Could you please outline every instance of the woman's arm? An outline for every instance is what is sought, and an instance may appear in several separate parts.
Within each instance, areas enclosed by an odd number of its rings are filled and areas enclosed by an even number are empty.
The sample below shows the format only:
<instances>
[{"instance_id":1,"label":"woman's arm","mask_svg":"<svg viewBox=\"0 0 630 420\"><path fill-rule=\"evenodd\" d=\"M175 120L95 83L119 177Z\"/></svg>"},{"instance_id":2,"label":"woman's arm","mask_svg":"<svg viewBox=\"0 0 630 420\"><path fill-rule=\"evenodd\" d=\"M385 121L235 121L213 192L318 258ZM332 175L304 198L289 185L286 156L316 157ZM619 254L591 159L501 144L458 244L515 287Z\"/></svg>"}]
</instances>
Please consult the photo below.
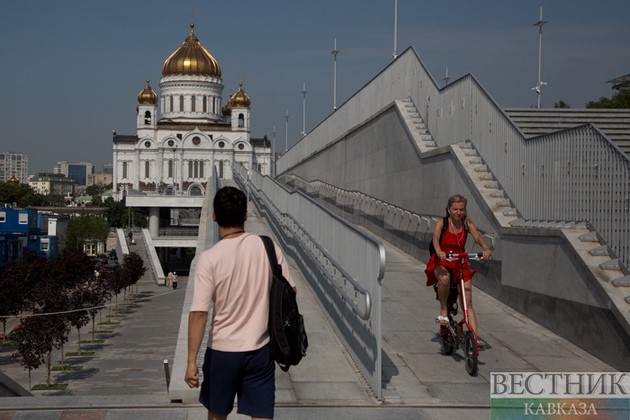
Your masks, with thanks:
<instances>
[{"instance_id":1,"label":"woman's arm","mask_svg":"<svg viewBox=\"0 0 630 420\"><path fill-rule=\"evenodd\" d=\"M471 219L467 217L467 222L468 230L478 244L482 247L483 251L483 259L486 260L490 257L491 251L479 233Z\"/></svg>"},{"instance_id":2,"label":"woman's arm","mask_svg":"<svg viewBox=\"0 0 630 420\"><path fill-rule=\"evenodd\" d=\"M446 260L446 253L441 250L440 241L440 235L441 237L443 226L444 228L444 223L443 219L439 219L436 224L432 240L433 241L433 245L436 251L436 254L440 260Z\"/></svg>"}]
</instances>

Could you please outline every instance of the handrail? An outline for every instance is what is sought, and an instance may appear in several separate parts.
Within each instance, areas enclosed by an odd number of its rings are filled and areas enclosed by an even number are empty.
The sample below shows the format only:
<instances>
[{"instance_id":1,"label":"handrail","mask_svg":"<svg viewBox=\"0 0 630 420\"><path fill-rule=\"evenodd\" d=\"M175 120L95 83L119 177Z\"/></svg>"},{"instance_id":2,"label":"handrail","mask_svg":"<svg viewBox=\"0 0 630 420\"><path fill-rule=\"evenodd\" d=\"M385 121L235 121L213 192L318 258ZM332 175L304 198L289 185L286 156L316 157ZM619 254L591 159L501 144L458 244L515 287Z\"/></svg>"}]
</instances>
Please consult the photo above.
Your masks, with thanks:
<instances>
[{"instance_id":1,"label":"handrail","mask_svg":"<svg viewBox=\"0 0 630 420\"><path fill-rule=\"evenodd\" d=\"M363 320L368 320L371 314L372 300L369 291L364 288L333 258L291 214L282 212L278 208L269 197L266 193L257 187L250 181L250 184L256 188L257 192L265 197L265 204L275 210L277 214L289 218L308 238L342 275L346 279L353 285L358 292L365 296L366 306L365 312L361 310L354 301L338 283L333 278L319 260L299 237L296 237L304 251L320 270L320 271L333 286L340 292L344 299ZM244 190L247 185L239 172L234 170L235 178ZM277 217L277 223L292 232L292 230L289 226L281 222Z\"/></svg>"}]
</instances>

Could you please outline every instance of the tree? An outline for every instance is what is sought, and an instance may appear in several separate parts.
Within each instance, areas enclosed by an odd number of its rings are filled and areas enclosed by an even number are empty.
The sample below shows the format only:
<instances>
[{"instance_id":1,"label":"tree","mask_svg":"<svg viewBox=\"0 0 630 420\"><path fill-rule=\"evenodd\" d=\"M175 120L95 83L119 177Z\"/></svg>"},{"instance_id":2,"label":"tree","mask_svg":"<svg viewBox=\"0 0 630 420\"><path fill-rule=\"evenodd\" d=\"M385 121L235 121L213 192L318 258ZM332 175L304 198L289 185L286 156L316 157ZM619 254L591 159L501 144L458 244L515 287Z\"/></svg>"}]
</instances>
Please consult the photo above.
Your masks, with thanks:
<instances>
[{"instance_id":1,"label":"tree","mask_svg":"<svg viewBox=\"0 0 630 420\"><path fill-rule=\"evenodd\" d=\"M610 99L605 97L600 97L599 101L591 101L586 104L586 108L593 108L616 109L620 108L625 109L630 109L630 91L625 91L620 91L614 94Z\"/></svg>"},{"instance_id":2,"label":"tree","mask_svg":"<svg viewBox=\"0 0 630 420\"><path fill-rule=\"evenodd\" d=\"M570 104L567 103L562 100L559 100L559 102L554 103L554 108L570 108Z\"/></svg>"},{"instance_id":3,"label":"tree","mask_svg":"<svg viewBox=\"0 0 630 420\"><path fill-rule=\"evenodd\" d=\"M143 261L139 254L135 252L131 252L130 254L124 256L123 261L123 267L122 267L124 274L128 279L128 284L132 286L137 283L142 276L146 271Z\"/></svg>"},{"instance_id":4,"label":"tree","mask_svg":"<svg viewBox=\"0 0 630 420\"><path fill-rule=\"evenodd\" d=\"M22 320L19 328L16 333L17 353L13 356L22 355L20 363L29 370L29 389L30 387L30 371L45 363L47 367L47 386L50 386L51 353L54 348L59 348L67 341L70 328L66 318L62 313L68 308L68 299L66 291L58 273L57 261L32 253L29 253L16 262L17 269L24 274L25 284L30 286L24 296L27 300L26 305L32 310L33 315Z\"/></svg>"},{"instance_id":5,"label":"tree","mask_svg":"<svg viewBox=\"0 0 630 420\"><path fill-rule=\"evenodd\" d=\"M62 240L66 247L82 250L86 244L96 245L97 243L105 241L109 233L109 226L107 220L102 217L96 217L90 216L86 211L78 217L71 218L63 235Z\"/></svg>"}]
</instances>

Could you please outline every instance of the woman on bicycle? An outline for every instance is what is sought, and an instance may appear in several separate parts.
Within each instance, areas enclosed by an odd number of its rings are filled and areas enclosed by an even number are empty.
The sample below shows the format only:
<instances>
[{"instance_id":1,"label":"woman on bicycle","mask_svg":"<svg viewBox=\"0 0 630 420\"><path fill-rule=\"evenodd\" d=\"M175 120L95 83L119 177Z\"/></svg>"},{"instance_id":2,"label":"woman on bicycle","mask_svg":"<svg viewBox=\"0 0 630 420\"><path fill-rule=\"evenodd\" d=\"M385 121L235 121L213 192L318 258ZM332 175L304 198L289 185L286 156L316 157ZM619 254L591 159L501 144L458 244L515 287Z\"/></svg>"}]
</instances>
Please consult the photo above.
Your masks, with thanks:
<instances>
[{"instance_id":1,"label":"woman on bicycle","mask_svg":"<svg viewBox=\"0 0 630 420\"><path fill-rule=\"evenodd\" d=\"M466 209L467 199L460 195L454 195L448 200L446 217L437 221L432 240L436 252L431 257L427 264L425 272L427 276L427 286L432 286L437 283L437 294L441 307L439 316L435 320L442 325L448 325L448 313L447 304L451 281L459 283L459 272L456 261L446 261L446 255L450 250L454 253L464 253L467 233L470 233L483 250L483 259L487 260L491 255L491 251L477 230L471 219L467 216ZM467 261L463 266L463 273L465 284L465 295L459 290L460 298L465 296L470 324L476 335L477 331L476 317L472 304L472 289L470 280L477 270L471 271ZM478 345L480 349L486 348L484 342L478 340ZM447 222L447 229L443 228Z\"/></svg>"}]
</instances>

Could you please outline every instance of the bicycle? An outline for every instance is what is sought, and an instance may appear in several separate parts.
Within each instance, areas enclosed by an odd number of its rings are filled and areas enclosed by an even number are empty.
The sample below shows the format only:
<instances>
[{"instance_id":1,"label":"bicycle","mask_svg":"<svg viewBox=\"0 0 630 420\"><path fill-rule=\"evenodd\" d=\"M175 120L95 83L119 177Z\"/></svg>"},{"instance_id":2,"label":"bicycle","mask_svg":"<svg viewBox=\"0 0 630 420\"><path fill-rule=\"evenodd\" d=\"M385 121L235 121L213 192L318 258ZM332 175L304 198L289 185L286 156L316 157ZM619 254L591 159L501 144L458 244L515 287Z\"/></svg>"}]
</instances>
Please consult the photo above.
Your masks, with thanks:
<instances>
[{"instance_id":1,"label":"bicycle","mask_svg":"<svg viewBox=\"0 0 630 420\"><path fill-rule=\"evenodd\" d=\"M464 317L461 321L457 322L453 317L457 315L458 309L458 305L457 301L458 293L458 289L455 283L451 282L450 290L447 304L448 310L448 325L441 325L439 335L443 342L444 350L447 355L451 355L455 349L459 349L460 343L464 348L466 363L465 362L466 369L469 375L474 376L479 368L477 366L479 353L477 335L471 327L469 323L468 314L468 310L465 297L461 299L463 305ZM477 261L482 260L483 253L464 253L454 254L451 250L447 255L447 261L458 261L456 266L459 271L460 290L465 291L464 285L463 264L468 260L472 260ZM465 324L468 330L464 335L463 326Z\"/></svg>"}]
</instances>

